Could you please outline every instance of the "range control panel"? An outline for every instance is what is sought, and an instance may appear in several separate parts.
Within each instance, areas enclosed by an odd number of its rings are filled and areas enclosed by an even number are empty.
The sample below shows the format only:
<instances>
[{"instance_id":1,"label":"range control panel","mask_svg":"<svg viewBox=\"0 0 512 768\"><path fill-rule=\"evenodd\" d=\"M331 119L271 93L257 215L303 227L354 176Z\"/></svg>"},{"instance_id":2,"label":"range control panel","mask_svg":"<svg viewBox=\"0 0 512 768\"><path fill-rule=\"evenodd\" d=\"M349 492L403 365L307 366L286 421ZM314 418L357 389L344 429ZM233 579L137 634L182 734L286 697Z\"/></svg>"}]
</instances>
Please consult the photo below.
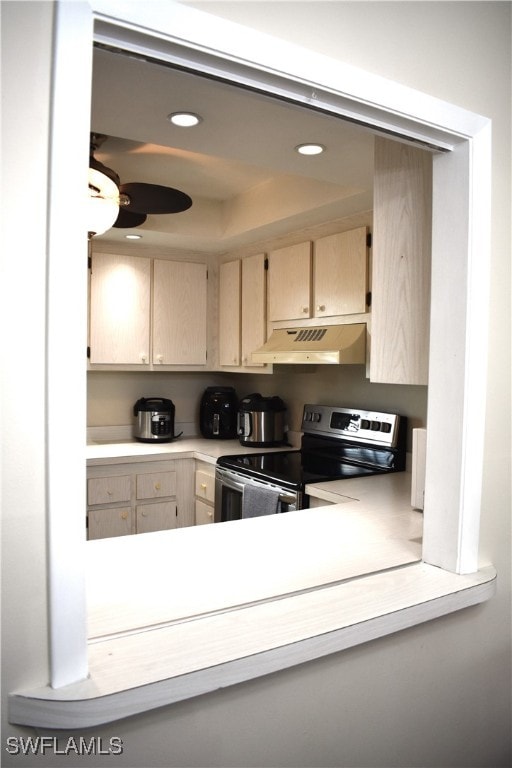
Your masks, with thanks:
<instances>
[{"instance_id":1,"label":"range control panel","mask_svg":"<svg viewBox=\"0 0 512 768\"><path fill-rule=\"evenodd\" d=\"M400 415L331 406L309 405L304 406L302 425L302 429L304 433L320 435L368 443L372 443L392 448L396 446L400 421Z\"/></svg>"}]
</instances>

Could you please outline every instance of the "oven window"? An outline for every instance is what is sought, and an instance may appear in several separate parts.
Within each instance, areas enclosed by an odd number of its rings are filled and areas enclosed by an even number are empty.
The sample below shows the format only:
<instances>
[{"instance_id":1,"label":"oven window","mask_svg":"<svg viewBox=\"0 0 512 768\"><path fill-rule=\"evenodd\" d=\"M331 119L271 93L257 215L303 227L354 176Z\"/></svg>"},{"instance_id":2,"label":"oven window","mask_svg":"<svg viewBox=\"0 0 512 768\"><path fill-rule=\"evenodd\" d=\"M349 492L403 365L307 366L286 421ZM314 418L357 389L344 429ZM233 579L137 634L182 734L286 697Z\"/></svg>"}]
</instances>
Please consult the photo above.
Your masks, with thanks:
<instances>
[{"instance_id":1,"label":"oven window","mask_svg":"<svg viewBox=\"0 0 512 768\"><path fill-rule=\"evenodd\" d=\"M223 485L222 490L221 515L220 519L222 522L241 519L242 515L243 492L240 490L236 490L226 485Z\"/></svg>"}]
</instances>

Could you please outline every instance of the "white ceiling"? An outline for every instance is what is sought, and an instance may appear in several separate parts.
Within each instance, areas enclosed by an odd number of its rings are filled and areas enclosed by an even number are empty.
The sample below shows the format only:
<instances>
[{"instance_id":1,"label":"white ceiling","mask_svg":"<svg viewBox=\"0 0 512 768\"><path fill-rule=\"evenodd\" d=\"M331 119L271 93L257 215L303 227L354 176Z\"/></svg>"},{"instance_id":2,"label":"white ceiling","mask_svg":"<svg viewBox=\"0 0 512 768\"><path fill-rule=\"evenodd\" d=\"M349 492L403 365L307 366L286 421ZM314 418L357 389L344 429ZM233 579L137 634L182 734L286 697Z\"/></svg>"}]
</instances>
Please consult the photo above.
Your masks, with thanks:
<instances>
[{"instance_id":1,"label":"white ceiling","mask_svg":"<svg viewBox=\"0 0 512 768\"><path fill-rule=\"evenodd\" d=\"M122 182L146 182L179 188L193 198L192 208L179 214L149 215L146 222L135 230L144 237L144 243L194 250L221 251L370 208L372 204L373 162L373 136L371 132L342 120L206 78L100 49L94 49L94 61L91 130L109 137L94 156L118 173ZM204 118L198 126L189 129L172 126L166 115L176 111L193 111ZM312 141L327 146L325 154L313 157L300 156L294 149L298 144ZM112 228L97 240L123 241L129 230Z\"/></svg>"}]
</instances>

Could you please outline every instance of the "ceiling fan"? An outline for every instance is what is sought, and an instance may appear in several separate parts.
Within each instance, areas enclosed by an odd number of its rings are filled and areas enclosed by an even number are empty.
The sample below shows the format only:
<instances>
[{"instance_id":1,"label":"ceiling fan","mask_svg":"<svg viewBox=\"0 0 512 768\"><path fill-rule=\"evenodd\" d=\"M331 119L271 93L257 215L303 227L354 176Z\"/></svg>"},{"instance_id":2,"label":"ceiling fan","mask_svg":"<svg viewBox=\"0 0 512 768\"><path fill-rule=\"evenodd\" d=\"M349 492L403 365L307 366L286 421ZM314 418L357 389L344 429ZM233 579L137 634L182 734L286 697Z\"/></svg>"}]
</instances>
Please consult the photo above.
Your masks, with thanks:
<instances>
[{"instance_id":1,"label":"ceiling fan","mask_svg":"<svg viewBox=\"0 0 512 768\"><path fill-rule=\"evenodd\" d=\"M90 231L90 235L98 235L111 227L122 228L132 228L142 225L149 214L170 214L182 212L191 207L192 199L185 193L171 187L139 182L121 183L117 173L103 164L94 157L94 152L98 150L108 137L102 134L90 133L89 189L90 202L94 204L95 212L100 210L100 202L103 220L94 225L94 229L103 231Z\"/></svg>"}]
</instances>

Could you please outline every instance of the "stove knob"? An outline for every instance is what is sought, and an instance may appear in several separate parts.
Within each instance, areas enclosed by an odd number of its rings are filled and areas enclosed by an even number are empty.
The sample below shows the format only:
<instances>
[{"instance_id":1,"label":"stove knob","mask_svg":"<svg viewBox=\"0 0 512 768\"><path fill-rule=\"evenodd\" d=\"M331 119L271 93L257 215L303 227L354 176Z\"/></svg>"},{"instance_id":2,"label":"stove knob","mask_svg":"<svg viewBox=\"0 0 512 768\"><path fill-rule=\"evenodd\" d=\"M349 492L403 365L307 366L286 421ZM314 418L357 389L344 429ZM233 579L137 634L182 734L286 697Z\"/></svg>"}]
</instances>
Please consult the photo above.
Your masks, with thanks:
<instances>
[{"instance_id":1,"label":"stove knob","mask_svg":"<svg viewBox=\"0 0 512 768\"><path fill-rule=\"evenodd\" d=\"M321 420L321 414L317 412L315 413L313 413L313 420L314 422L319 423Z\"/></svg>"}]
</instances>

